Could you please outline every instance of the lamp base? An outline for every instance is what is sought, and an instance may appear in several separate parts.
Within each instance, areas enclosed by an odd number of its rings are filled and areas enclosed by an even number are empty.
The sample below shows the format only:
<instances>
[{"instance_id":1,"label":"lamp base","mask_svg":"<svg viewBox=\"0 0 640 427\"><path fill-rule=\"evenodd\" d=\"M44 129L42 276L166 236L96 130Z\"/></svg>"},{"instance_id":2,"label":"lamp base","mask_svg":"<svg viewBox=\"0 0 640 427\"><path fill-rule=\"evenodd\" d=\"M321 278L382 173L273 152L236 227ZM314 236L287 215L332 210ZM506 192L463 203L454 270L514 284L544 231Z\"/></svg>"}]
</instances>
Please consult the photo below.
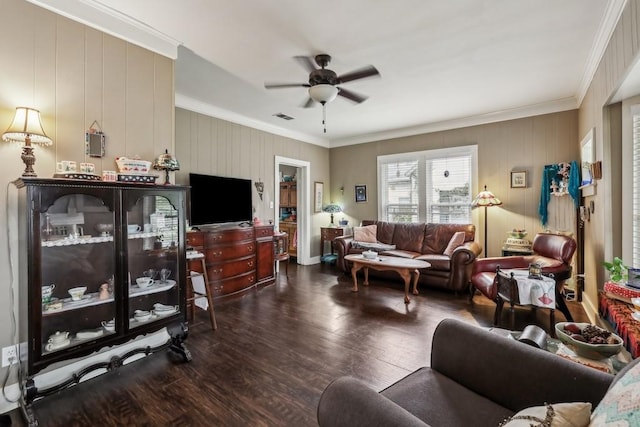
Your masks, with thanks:
<instances>
[{"instance_id":1,"label":"lamp base","mask_svg":"<svg viewBox=\"0 0 640 427\"><path fill-rule=\"evenodd\" d=\"M22 151L21 158L25 165L26 166L22 176L27 177L38 177L34 170L33 166L35 162L35 156L33 153L33 146L23 146Z\"/></svg>"},{"instance_id":2,"label":"lamp base","mask_svg":"<svg viewBox=\"0 0 640 427\"><path fill-rule=\"evenodd\" d=\"M164 185L169 185L171 184L169 174L169 169L165 169L165 180Z\"/></svg>"}]
</instances>

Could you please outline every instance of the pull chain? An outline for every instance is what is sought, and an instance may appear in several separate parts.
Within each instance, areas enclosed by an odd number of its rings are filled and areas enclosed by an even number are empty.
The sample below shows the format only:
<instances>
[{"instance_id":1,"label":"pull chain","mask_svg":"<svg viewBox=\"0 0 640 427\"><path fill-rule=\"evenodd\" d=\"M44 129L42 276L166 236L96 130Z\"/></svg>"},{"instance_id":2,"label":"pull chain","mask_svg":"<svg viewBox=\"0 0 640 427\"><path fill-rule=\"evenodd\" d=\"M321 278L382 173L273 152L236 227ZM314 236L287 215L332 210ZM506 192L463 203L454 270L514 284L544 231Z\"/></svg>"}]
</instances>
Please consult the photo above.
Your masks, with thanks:
<instances>
[{"instance_id":1,"label":"pull chain","mask_svg":"<svg viewBox=\"0 0 640 427\"><path fill-rule=\"evenodd\" d=\"M324 129L324 133L326 133L326 103L324 102L322 102L323 116L322 124L323 124Z\"/></svg>"}]
</instances>

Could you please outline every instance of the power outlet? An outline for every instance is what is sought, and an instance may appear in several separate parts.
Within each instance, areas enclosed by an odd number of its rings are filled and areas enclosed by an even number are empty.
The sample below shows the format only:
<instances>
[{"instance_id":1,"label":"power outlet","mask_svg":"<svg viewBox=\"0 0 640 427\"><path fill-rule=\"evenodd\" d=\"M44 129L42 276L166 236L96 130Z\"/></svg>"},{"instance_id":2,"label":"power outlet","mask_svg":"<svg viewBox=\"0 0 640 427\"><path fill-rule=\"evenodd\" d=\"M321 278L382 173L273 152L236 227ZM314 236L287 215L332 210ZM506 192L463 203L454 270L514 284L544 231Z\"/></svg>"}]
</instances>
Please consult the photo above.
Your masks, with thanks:
<instances>
[{"instance_id":1,"label":"power outlet","mask_svg":"<svg viewBox=\"0 0 640 427\"><path fill-rule=\"evenodd\" d=\"M2 350L2 367L6 367L12 364L18 363L17 344L12 346L4 347Z\"/></svg>"}]
</instances>

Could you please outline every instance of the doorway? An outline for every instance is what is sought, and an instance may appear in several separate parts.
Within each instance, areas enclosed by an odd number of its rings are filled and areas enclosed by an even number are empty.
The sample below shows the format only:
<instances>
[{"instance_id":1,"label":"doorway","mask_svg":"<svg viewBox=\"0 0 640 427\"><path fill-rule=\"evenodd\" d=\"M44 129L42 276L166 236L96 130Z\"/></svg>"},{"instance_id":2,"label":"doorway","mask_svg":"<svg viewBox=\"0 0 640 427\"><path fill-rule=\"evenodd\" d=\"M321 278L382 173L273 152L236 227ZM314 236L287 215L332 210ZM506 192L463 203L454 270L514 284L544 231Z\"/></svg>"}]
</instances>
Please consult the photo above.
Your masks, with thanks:
<instances>
[{"instance_id":1,"label":"doorway","mask_svg":"<svg viewBox=\"0 0 640 427\"><path fill-rule=\"evenodd\" d=\"M275 186L275 193L274 215L275 223L279 225L280 215L280 184L281 180L280 175L281 165L286 171L287 167L292 167L296 168L297 197L296 210L296 223L297 255L296 260L298 264L307 265L311 264L310 259L310 247L309 243L310 229L310 191L309 176L310 162L278 156L275 156L275 174L274 178ZM295 236L289 236L291 240Z\"/></svg>"}]
</instances>

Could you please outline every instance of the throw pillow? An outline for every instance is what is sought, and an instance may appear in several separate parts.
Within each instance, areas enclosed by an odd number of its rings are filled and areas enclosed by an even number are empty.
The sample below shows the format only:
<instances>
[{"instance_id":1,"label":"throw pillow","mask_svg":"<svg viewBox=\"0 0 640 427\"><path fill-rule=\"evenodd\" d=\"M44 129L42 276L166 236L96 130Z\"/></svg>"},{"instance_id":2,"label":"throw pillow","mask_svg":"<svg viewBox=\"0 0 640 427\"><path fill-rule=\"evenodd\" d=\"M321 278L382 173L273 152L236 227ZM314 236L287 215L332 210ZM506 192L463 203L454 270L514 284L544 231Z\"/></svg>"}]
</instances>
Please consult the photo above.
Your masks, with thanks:
<instances>
[{"instance_id":1,"label":"throw pillow","mask_svg":"<svg viewBox=\"0 0 640 427\"><path fill-rule=\"evenodd\" d=\"M587 427L589 424L589 418L591 414L591 403L574 402L576 403L562 403L526 408L520 411L500 424L501 427L528 427L533 426L538 427Z\"/></svg>"},{"instance_id":2,"label":"throw pillow","mask_svg":"<svg viewBox=\"0 0 640 427\"><path fill-rule=\"evenodd\" d=\"M589 426L599 427L608 426L636 426L640 425L640 363L636 363L627 370L616 377L615 381L593 412Z\"/></svg>"},{"instance_id":3,"label":"throw pillow","mask_svg":"<svg viewBox=\"0 0 640 427\"><path fill-rule=\"evenodd\" d=\"M354 227L354 240L360 242L377 243L377 225L373 224L374 225L370 225L362 227Z\"/></svg>"},{"instance_id":4,"label":"throw pillow","mask_svg":"<svg viewBox=\"0 0 640 427\"><path fill-rule=\"evenodd\" d=\"M464 243L465 235L465 233L461 231L457 232L455 232L451 238L446 248L443 253L443 254L449 256L450 258L456 248Z\"/></svg>"}]
</instances>

